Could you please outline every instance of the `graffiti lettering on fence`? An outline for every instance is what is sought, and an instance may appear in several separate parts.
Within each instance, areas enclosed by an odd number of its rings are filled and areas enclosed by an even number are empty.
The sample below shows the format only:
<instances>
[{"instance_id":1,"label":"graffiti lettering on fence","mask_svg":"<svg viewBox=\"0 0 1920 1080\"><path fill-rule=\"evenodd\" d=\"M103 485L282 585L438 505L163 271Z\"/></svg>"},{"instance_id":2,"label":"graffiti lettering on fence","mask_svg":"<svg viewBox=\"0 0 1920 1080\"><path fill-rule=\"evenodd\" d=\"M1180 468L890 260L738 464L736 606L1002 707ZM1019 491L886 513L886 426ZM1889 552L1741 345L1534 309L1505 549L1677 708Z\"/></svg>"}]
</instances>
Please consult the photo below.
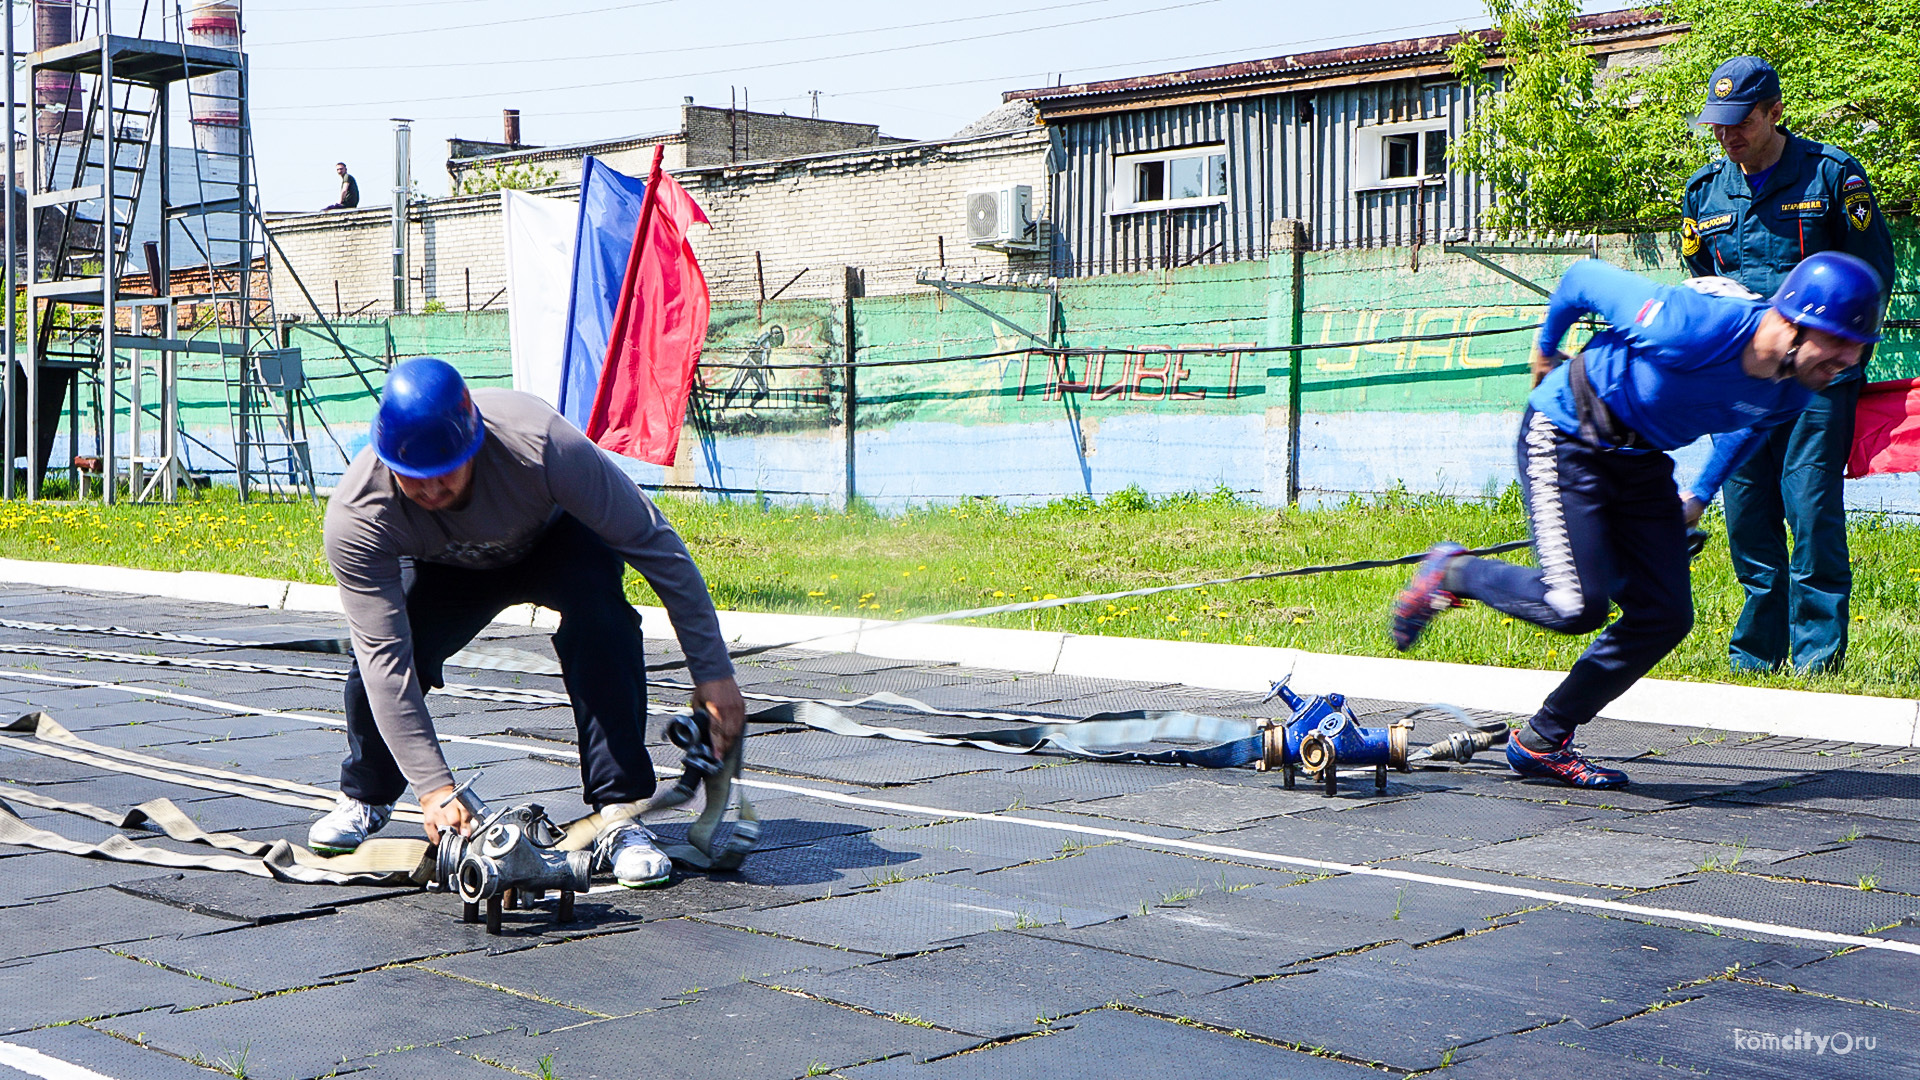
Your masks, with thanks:
<instances>
[{"instance_id":1,"label":"graffiti lettering on fence","mask_svg":"<svg viewBox=\"0 0 1920 1080\"><path fill-rule=\"evenodd\" d=\"M1152 402L1230 400L1241 395L1240 376L1243 350L1257 347L1255 342L1139 346L1123 352L1090 347L1049 354L1026 353L1021 367L1022 377L1015 399L1024 401L1033 385L1033 369L1038 363L1044 371L1039 397L1050 402L1071 394L1084 394L1092 401Z\"/></svg>"},{"instance_id":2,"label":"graffiti lettering on fence","mask_svg":"<svg viewBox=\"0 0 1920 1080\"><path fill-rule=\"evenodd\" d=\"M1496 368L1525 355L1524 335L1483 338L1464 337L1430 341L1411 341L1358 345L1343 349L1326 349L1313 351L1314 370L1323 374L1461 370ZM1350 323L1345 312L1310 313L1322 316L1319 343L1339 341L1473 332L1525 323L1532 320L1517 307L1452 307L1423 309L1394 308L1356 311Z\"/></svg>"}]
</instances>

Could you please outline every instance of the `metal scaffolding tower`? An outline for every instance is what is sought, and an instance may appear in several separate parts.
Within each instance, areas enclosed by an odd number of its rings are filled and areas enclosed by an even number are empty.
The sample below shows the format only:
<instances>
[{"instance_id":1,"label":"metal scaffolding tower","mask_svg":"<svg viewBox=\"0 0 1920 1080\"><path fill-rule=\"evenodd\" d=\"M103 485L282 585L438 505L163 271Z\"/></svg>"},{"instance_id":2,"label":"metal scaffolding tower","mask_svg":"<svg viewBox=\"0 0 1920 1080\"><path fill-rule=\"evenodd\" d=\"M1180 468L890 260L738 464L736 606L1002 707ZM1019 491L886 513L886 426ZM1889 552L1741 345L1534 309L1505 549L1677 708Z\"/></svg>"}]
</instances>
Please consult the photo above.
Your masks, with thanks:
<instances>
[{"instance_id":1,"label":"metal scaffolding tower","mask_svg":"<svg viewBox=\"0 0 1920 1080\"><path fill-rule=\"evenodd\" d=\"M157 17L158 37L147 37L149 9L142 5L133 37L114 33L114 0L74 0L72 41L28 54L24 67L32 86L47 72L67 75L84 123L34 139L28 171L26 287L31 326L25 361L27 400L41 403L43 378L72 379L67 424L70 468L78 485L82 379L91 384L102 501L114 502L122 480L133 500L173 499L186 473L179 408L180 370L216 370L226 390L233 467L243 499L257 488L272 494L315 493L304 420L312 405L298 350L284 347L273 307L250 132L246 61L240 49L238 5L220 2ZM53 443L43 408L28 408L26 416L27 496L36 499ZM175 177L171 126L175 87L182 88L194 132L192 177ZM130 267L135 227L149 174L157 179L158 238L144 245L145 268Z\"/></svg>"}]
</instances>

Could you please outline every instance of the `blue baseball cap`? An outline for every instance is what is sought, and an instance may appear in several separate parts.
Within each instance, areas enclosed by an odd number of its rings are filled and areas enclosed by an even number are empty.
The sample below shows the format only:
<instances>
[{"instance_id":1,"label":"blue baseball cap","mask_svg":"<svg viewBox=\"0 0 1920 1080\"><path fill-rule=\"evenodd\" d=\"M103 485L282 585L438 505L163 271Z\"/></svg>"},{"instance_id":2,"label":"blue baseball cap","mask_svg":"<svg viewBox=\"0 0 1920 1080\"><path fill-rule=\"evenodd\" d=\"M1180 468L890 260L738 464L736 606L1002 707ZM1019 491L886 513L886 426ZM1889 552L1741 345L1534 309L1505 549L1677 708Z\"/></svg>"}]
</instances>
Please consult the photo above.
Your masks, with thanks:
<instances>
[{"instance_id":1,"label":"blue baseball cap","mask_svg":"<svg viewBox=\"0 0 1920 1080\"><path fill-rule=\"evenodd\" d=\"M1766 60L1752 56L1739 56L1726 61L1714 70L1707 86L1707 104L1696 119L1696 123L1733 125L1744 121L1756 105L1781 97L1780 81L1776 71Z\"/></svg>"}]
</instances>

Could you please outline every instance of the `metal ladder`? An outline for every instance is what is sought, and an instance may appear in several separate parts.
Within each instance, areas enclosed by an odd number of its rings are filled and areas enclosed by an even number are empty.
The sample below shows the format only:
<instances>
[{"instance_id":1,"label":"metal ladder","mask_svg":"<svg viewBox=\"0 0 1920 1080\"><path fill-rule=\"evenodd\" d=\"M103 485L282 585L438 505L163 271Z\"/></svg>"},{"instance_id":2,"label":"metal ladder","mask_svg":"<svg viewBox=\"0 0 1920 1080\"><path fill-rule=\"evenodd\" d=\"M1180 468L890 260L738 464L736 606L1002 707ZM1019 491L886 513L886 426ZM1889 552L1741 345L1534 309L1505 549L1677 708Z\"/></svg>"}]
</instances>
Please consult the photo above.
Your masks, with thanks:
<instances>
[{"instance_id":1,"label":"metal ladder","mask_svg":"<svg viewBox=\"0 0 1920 1080\"><path fill-rule=\"evenodd\" d=\"M305 376L300 350L287 346L271 295L268 254L253 153L246 65L232 73L232 92L223 92L220 77L226 70L197 68L187 51L186 14L177 2L175 8L190 116L233 116L235 147L221 150L196 136L194 186L187 201L168 204L165 215L170 227L177 222L196 252L205 274L205 292L176 296L174 300L202 305L213 317L192 333L218 350L225 388L237 483L243 501L258 489L270 497L317 497L306 414L320 415Z\"/></svg>"}]
</instances>

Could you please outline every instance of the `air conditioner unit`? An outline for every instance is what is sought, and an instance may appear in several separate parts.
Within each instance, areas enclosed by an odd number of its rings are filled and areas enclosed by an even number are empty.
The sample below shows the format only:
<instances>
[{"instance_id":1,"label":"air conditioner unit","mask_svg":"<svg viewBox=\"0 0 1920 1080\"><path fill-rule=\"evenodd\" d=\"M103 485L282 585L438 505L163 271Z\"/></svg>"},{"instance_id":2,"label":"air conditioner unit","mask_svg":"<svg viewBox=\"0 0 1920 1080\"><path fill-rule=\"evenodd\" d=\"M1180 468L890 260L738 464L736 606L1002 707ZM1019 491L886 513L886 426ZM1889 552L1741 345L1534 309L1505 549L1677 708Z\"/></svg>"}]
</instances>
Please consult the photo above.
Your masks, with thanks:
<instances>
[{"instance_id":1,"label":"air conditioner unit","mask_svg":"<svg viewBox=\"0 0 1920 1080\"><path fill-rule=\"evenodd\" d=\"M1032 188L1028 185L1007 185L995 188L971 191L967 195L967 240L974 246L1002 248L1031 248L1037 246L1038 232L1032 217Z\"/></svg>"}]
</instances>

